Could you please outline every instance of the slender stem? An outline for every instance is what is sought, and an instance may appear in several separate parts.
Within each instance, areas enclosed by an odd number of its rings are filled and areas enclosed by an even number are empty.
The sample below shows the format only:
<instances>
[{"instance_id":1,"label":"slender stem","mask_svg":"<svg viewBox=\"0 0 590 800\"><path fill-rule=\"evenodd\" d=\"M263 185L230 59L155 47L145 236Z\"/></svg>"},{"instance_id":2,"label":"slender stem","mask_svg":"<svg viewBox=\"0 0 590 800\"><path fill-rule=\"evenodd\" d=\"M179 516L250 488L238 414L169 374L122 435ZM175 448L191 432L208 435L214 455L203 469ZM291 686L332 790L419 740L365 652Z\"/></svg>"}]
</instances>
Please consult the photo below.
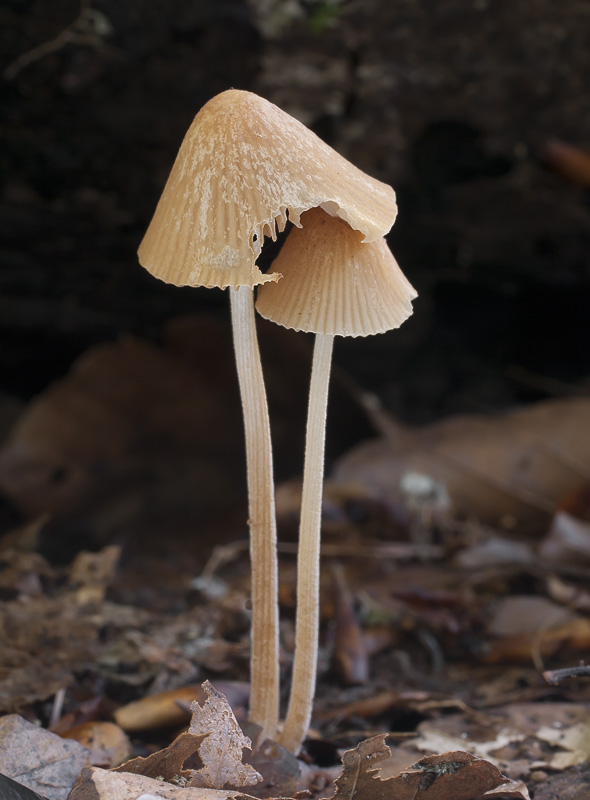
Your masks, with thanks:
<instances>
[{"instance_id":1,"label":"slender stem","mask_svg":"<svg viewBox=\"0 0 590 800\"><path fill-rule=\"evenodd\" d=\"M256 332L253 291L247 287L240 287L236 290L229 288L231 306L235 355L244 417L249 503L252 620L251 627L251 677L250 720L262 727L260 741L276 737L279 709L279 644L278 577L273 469L269 416Z\"/></svg>"},{"instance_id":2,"label":"slender stem","mask_svg":"<svg viewBox=\"0 0 590 800\"><path fill-rule=\"evenodd\" d=\"M295 650L290 700L281 743L292 752L297 753L306 734L310 723L316 679L319 626L319 608L320 542L326 423L328 391L334 336L317 334L315 341L309 399L300 523L297 575L297 604Z\"/></svg>"}]
</instances>

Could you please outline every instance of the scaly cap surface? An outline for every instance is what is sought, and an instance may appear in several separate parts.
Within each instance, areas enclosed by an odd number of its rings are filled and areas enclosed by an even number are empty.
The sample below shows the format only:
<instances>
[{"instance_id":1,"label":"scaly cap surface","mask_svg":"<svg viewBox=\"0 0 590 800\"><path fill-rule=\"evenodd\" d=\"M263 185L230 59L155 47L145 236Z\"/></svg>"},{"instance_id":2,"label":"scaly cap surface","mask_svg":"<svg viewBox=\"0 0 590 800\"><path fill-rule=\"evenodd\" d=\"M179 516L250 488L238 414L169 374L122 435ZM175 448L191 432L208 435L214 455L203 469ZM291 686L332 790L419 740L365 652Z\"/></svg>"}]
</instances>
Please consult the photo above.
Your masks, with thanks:
<instances>
[{"instance_id":1,"label":"scaly cap surface","mask_svg":"<svg viewBox=\"0 0 590 800\"><path fill-rule=\"evenodd\" d=\"M152 220L139 249L139 262L159 279L178 285L236 287L242 285L252 286L280 279L280 274L262 274L254 264L266 235L276 239L276 233L284 229L287 217L297 226L302 212L320 205L347 222L369 242L381 237L391 228L396 216L395 195L391 187L365 174L333 150L301 123L271 103L250 92L229 89L210 100L196 116L183 141Z\"/></svg>"}]
</instances>

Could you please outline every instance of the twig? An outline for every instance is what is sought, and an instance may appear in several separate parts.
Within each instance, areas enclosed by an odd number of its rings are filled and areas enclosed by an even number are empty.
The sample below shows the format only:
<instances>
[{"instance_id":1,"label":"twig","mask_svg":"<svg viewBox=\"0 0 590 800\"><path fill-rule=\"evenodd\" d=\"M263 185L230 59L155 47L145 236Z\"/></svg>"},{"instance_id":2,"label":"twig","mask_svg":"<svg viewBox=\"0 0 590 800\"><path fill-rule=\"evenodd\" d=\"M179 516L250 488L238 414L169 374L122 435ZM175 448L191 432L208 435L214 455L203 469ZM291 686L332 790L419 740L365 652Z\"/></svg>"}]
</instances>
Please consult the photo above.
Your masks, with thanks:
<instances>
[{"instance_id":1,"label":"twig","mask_svg":"<svg viewBox=\"0 0 590 800\"><path fill-rule=\"evenodd\" d=\"M563 679L571 677L590 677L590 665L582 665L577 667L572 667L555 670L547 670L542 673L544 678L549 685L558 685Z\"/></svg>"},{"instance_id":2,"label":"twig","mask_svg":"<svg viewBox=\"0 0 590 800\"><path fill-rule=\"evenodd\" d=\"M441 559L444 554L444 547L437 545L426 544L418 546L412 543L398 542L386 543L368 540L362 543L346 544L334 544L326 543L321 545L321 555L325 557L345 557L369 559L394 559L403 561L420 559L425 556L429 559ZM248 550L249 545L247 540L239 540L232 543L215 547L205 565L200 577L208 581L222 567L236 560L244 552ZM278 542L277 546L278 552L291 555L297 554L298 547L297 543L285 542Z\"/></svg>"},{"instance_id":3,"label":"twig","mask_svg":"<svg viewBox=\"0 0 590 800\"><path fill-rule=\"evenodd\" d=\"M3 71L3 76L6 81L13 80L24 68L46 56L61 49L70 43L97 47L101 44L104 37L109 35L112 31L111 25L107 18L100 12L88 6L88 0L82 0L78 17L52 40L45 42L22 54L9 64Z\"/></svg>"},{"instance_id":4,"label":"twig","mask_svg":"<svg viewBox=\"0 0 590 800\"><path fill-rule=\"evenodd\" d=\"M518 383L556 397L586 397L590 395L590 390L586 385L574 384L569 383L540 374L526 369L518 365L509 366L507 372L509 378Z\"/></svg>"}]
</instances>

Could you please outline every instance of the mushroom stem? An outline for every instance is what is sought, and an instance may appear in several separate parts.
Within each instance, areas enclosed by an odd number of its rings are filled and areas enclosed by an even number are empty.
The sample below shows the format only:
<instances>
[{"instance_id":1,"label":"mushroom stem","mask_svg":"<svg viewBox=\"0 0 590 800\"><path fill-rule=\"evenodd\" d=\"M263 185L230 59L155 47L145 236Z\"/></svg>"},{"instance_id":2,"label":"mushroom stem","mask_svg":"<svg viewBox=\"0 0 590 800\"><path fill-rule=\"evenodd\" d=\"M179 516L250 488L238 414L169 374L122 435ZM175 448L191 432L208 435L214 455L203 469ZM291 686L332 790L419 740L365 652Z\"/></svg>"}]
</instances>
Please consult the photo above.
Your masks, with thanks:
<instances>
[{"instance_id":1,"label":"mushroom stem","mask_svg":"<svg viewBox=\"0 0 590 800\"><path fill-rule=\"evenodd\" d=\"M278 577L273 469L269 415L255 325L253 290L245 285L235 289L229 288L234 346L244 419L249 503L252 620L251 625L251 690L249 719L262 727L259 742L276 736L279 708L279 644Z\"/></svg>"},{"instance_id":2,"label":"mushroom stem","mask_svg":"<svg viewBox=\"0 0 590 800\"><path fill-rule=\"evenodd\" d=\"M328 392L334 335L316 334L310 386L299 536L297 575L297 601L295 650L291 691L288 710L281 742L290 751L297 753L309 727L316 682L319 622L320 543L326 423Z\"/></svg>"}]
</instances>

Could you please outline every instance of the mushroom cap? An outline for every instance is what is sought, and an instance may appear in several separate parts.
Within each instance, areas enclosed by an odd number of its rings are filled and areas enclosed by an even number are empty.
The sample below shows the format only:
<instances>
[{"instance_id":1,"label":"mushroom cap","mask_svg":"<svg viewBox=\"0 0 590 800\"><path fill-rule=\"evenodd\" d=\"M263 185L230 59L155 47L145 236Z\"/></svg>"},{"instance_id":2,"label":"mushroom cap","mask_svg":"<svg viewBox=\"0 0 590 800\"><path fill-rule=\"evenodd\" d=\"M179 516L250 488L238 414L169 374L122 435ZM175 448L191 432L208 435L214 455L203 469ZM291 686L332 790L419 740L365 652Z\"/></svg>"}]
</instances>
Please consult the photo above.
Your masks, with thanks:
<instances>
[{"instance_id":1,"label":"mushroom cap","mask_svg":"<svg viewBox=\"0 0 590 800\"><path fill-rule=\"evenodd\" d=\"M302 228L292 230L272 266L282 273L283 278L278 284L259 287L256 308L262 316L285 327L301 331L354 337L380 333L400 326L413 312L411 302L417 295L396 262L384 238L364 244L362 234L316 207L301 215Z\"/></svg>"},{"instance_id":2,"label":"mushroom cap","mask_svg":"<svg viewBox=\"0 0 590 800\"><path fill-rule=\"evenodd\" d=\"M314 206L322 206L361 232L366 242L381 237L392 227L397 211L393 189L356 168L301 123L273 104L248 91L228 90L211 99L197 114L182 143L152 220L139 249L139 262L159 279L178 285L225 286L255 285L280 279L278 274L262 274L255 264L265 235L276 238L276 232L284 229L287 217L297 226L301 213Z\"/></svg>"}]
</instances>

